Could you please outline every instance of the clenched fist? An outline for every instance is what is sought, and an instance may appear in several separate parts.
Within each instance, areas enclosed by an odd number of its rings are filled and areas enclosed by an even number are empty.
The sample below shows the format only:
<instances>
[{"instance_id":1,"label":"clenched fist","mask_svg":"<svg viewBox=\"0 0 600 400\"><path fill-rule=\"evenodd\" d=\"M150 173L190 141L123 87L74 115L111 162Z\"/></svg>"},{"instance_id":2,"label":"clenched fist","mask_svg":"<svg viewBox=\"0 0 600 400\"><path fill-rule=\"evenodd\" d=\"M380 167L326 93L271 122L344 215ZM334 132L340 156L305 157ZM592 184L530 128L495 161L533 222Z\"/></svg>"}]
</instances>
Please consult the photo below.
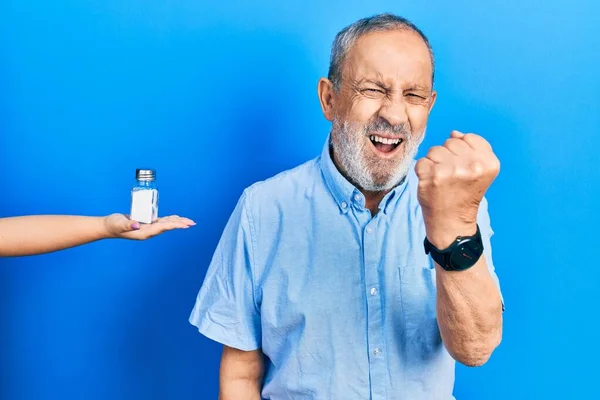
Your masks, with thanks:
<instances>
[{"instance_id":1,"label":"clenched fist","mask_svg":"<svg viewBox=\"0 0 600 400\"><path fill-rule=\"evenodd\" d=\"M429 241L435 246L441 249L448 247L457 236L463 236L475 234L476 230L477 216L479 205L486 191L499 173L500 164L489 143L483 137L473 134L464 134L457 131L453 131L450 138L441 146L432 147L424 158L420 159L416 164L415 171L419 179L418 188L418 200L421 206Z\"/></svg>"}]
</instances>

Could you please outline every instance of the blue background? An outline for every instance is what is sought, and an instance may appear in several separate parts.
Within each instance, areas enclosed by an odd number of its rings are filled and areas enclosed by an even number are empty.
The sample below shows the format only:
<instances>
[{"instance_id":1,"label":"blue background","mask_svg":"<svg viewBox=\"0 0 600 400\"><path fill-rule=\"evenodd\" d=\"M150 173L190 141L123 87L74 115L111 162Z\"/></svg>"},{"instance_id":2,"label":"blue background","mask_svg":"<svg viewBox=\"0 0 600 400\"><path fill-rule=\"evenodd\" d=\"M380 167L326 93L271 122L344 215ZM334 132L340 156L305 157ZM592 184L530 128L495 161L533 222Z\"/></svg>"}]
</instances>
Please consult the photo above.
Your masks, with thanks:
<instances>
[{"instance_id":1,"label":"blue background","mask_svg":"<svg viewBox=\"0 0 600 400\"><path fill-rule=\"evenodd\" d=\"M186 215L199 222L192 230L171 232L147 242L105 241L48 255L0 260L0 399L216 399L220 346L202 337L187 320L219 236L242 190L250 184L317 156L330 127L320 113L316 92L317 79L327 72L330 45L336 32L358 18L389 10L410 18L429 35L437 57L437 89L439 94L422 151L443 141L452 129L477 132L489 138L502 162L502 172L488 194L494 231L494 256L507 307L503 342L486 366L474 370L459 365L455 393L458 399L589 399L596 390L598 291L599 269L594 254L600 174L593 158L600 134L598 2L590 1L452 1L268 1L260 2L136 0L75 1L3 0L0 4L0 216L52 213L96 215L127 211L135 167L156 167L161 194L160 213Z\"/></svg>"}]
</instances>

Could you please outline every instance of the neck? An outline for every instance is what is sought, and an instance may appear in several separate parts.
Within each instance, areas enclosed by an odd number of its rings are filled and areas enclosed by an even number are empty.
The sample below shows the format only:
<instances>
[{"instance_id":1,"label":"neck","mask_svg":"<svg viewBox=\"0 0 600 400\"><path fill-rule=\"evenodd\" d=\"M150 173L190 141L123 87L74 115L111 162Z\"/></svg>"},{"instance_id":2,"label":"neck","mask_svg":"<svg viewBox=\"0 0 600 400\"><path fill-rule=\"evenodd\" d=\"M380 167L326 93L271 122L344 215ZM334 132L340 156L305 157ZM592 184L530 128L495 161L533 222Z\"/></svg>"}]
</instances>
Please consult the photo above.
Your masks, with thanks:
<instances>
[{"instance_id":1,"label":"neck","mask_svg":"<svg viewBox=\"0 0 600 400\"><path fill-rule=\"evenodd\" d=\"M359 188L365 197L365 207L368 208L373 216L376 215L379 209L379 205L381 201L386 194L390 192L390 190L381 191L377 192L370 192Z\"/></svg>"}]
</instances>

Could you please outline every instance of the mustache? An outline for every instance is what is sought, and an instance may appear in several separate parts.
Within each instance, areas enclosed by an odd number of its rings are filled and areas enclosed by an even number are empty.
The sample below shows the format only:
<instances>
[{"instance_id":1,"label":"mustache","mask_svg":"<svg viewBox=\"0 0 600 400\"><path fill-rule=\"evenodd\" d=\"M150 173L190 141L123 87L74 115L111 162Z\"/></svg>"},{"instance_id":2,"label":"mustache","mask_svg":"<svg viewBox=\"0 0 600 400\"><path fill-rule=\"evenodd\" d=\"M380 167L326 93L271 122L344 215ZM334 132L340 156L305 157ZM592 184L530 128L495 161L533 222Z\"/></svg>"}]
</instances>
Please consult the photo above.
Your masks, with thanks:
<instances>
[{"instance_id":1,"label":"mustache","mask_svg":"<svg viewBox=\"0 0 600 400\"><path fill-rule=\"evenodd\" d=\"M409 123L404 123L397 125L392 125L386 120L382 118L378 118L378 119L368 124L364 128L364 135L368 136L373 133L385 133L400 136L402 135L408 137L412 137L412 130Z\"/></svg>"}]
</instances>

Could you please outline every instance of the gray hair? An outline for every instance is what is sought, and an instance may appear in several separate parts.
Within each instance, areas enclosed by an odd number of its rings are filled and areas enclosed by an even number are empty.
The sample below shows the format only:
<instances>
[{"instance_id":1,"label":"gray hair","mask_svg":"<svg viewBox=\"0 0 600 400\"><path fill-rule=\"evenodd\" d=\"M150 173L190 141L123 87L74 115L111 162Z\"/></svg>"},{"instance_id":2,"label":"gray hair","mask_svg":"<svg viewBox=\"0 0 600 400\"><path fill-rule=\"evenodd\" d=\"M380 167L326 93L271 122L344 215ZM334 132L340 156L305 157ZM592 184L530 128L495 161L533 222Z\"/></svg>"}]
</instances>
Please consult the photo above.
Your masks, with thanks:
<instances>
[{"instance_id":1,"label":"gray hair","mask_svg":"<svg viewBox=\"0 0 600 400\"><path fill-rule=\"evenodd\" d=\"M432 66L432 83L435 75L435 67L433 51L428 39L421 30L408 20L402 17L393 14L385 13L361 19L346 27L337 34L334 40L331 54L328 78L333 84L334 90L338 91L341 85L342 75L342 68L347 54L350 49L360 37L369 33L396 30L407 30L418 34L426 44L430 54Z\"/></svg>"}]
</instances>

